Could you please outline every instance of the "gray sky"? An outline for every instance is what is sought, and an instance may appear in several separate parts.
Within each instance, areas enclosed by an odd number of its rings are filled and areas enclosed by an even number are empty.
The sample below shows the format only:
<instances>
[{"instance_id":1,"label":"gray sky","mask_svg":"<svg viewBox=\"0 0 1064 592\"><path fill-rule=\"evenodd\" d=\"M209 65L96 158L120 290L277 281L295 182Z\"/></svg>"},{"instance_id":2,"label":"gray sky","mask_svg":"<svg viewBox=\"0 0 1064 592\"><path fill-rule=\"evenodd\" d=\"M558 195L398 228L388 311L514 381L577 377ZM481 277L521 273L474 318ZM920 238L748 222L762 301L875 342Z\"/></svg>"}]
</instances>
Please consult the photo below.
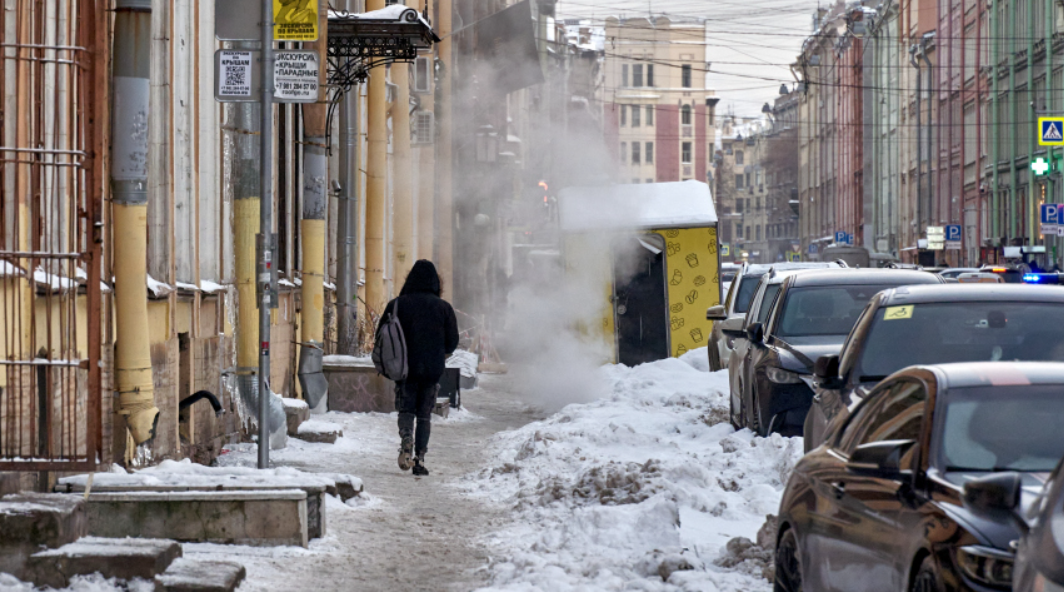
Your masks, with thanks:
<instances>
[{"instance_id":1,"label":"gray sky","mask_svg":"<svg viewBox=\"0 0 1064 592\"><path fill-rule=\"evenodd\" d=\"M557 18L591 18L598 25L608 16L645 16L649 10L655 15L690 17L708 19L707 59L711 64L708 84L722 100L717 113L723 114L733 110L736 115L759 115L762 105L777 97L781 82L793 86L794 80L787 65L794 61L804 39L811 34L812 15L819 3L815 0L560 0L557 9ZM821 0L820 4L827 6L830 0Z\"/></svg>"}]
</instances>

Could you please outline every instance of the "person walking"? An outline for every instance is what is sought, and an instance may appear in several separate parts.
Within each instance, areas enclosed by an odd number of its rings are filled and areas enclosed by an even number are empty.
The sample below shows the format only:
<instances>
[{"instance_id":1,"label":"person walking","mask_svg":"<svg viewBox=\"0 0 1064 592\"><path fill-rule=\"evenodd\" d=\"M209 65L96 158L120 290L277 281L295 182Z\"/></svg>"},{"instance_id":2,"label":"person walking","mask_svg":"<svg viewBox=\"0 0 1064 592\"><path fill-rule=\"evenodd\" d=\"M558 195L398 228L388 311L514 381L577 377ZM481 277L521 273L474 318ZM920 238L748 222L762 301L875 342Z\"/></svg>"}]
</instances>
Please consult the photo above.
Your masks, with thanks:
<instances>
[{"instance_id":1,"label":"person walking","mask_svg":"<svg viewBox=\"0 0 1064 592\"><path fill-rule=\"evenodd\" d=\"M430 474L424 465L431 429L431 417L447 357L457 348L459 340L456 317L452 306L441 298L442 283L433 262L426 260L417 260L407 277L399 296L388 303L381 317L377 333L399 303L398 319L406 344L408 370L406 379L396 383L396 408L399 413L398 426L401 443L398 460L399 468L405 471L413 468L413 475L424 476Z\"/></svg>"}]
</instances>

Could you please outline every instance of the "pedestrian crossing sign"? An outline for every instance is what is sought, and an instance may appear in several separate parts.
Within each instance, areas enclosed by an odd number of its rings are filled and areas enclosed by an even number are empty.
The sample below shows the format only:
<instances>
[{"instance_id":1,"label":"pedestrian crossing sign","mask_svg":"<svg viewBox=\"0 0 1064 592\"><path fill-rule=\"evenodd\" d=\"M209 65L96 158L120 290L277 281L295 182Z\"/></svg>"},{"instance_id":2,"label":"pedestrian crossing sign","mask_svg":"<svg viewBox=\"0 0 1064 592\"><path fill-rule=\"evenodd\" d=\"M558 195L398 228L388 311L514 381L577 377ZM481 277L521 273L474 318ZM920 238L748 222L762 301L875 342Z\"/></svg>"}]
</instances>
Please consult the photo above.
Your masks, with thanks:
<instances>
[{"instance_id":1,"label":"pedestrian crossing sign","mask_svg":"<svg viewBox=\"0 0 1064 592\"><path fill-rule=\"evenodd\" d=\"M1039 131L1039 145L1046 146L1064 146L1064 117L1041 117L1038 119Z\"/></svg>"}]
</instances>

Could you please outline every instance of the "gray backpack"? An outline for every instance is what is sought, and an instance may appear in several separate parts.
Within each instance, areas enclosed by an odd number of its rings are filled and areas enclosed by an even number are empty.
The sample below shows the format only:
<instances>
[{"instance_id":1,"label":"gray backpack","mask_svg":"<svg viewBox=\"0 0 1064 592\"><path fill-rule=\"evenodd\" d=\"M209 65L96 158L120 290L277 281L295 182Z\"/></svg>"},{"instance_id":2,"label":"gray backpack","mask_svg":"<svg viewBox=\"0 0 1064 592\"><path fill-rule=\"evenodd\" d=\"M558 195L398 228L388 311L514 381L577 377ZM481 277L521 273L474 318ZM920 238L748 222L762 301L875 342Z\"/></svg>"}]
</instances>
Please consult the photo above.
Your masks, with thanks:
<instances>
[{"instance_id":1,"label":"gray backpack","mask_svg":"<svg viewBox=\"0 0 1064 592\"><path fill-rule=\"evenodd\" d=\"M401 381L407 378L408 368L407 350L404 333L398 318L399 299L396 298L390 315L382 324L376 336L374 349L372 353L372 360L378 373L393 381Z\"/></svg>"}]
</instances>

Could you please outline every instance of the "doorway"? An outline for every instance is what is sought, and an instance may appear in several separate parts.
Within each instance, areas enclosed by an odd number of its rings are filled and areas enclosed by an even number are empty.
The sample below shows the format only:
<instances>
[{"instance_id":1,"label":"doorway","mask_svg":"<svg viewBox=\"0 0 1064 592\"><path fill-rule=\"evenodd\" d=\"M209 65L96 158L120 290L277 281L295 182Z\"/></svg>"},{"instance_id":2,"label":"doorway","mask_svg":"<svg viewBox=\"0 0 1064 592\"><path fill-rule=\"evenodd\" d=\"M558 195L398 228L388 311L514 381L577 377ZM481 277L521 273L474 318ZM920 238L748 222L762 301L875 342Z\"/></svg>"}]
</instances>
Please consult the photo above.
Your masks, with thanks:
<instances>
[{"instance_id":1,"label":"doorway","mask_svg":"<svg viewBox=\"0 0 1064 592\"><path fill-rule=\"evenodd\" d=\"M649 234L616 239L612 245L612 257L614 293L612 297L615 321L618 362L625 365L632 366L669 357L669 343L666 280L666 245L662 236L655 234Z\"/></svg>"}]
</instances>

